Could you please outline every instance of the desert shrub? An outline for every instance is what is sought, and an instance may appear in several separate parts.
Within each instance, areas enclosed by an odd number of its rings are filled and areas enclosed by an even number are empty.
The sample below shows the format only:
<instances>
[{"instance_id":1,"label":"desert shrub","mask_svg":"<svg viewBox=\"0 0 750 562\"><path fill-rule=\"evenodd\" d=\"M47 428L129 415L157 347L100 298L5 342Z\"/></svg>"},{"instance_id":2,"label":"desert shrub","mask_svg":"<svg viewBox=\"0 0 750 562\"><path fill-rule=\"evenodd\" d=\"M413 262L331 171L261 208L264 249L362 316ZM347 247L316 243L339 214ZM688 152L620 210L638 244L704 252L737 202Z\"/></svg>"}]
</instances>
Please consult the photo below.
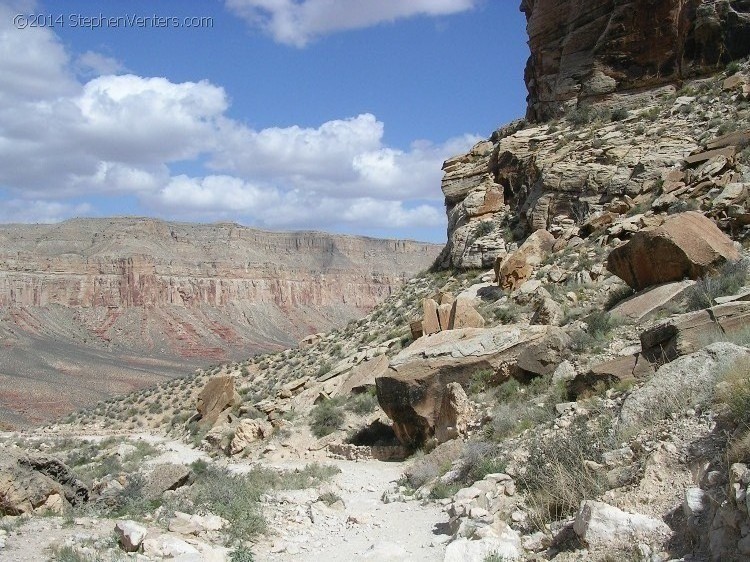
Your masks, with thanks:
<instances>
[{"instance_id":1,"label":"desert shrub","mask_svg":"<svg viewBox=\"0 0 750 562\"><path fill-rule=\"evenodd\" d=\"M346 403L346 409L360 415L366 415L373 412L378 406L378 401L374 387L366 392L361 393L354 396Z\"/></svg>"},{"instance_id":2,"label":"desert shrub","mask_svg":"<svg viewBox=\"0 0 750 562\"><path fill-rule=\"evenodd\" d=\"M727 262L715 272L707 275L698 280L695 285L688 290L685 298L688 311L699 310L713 306L715 298L732 294L740 290L746 284L748 273L748 263L746 259L733 262Z\"/></svg>"},{"instance_id":3,"label":"desert shrub","mask_svg":"<svg viewBox=\"0 0 750 562\"><path fill-rule=\"evenodd\" d=\"M495 319L499 321L503 324L510 324L514 323L518 320L520 312L520 307L516 306L505 306L499 307L494 311L493 315Z\"/></svg>"},{"instance_id":4,"label":"desert shrub","mask_svg":"<svg viewBox=\"0 0 750 562\"><path fill-rule=\"evenodd\" d=\"M743 358L734 362L721 376L720 381L716 388L714 400L720 409L722 418L735 429L728 448L728 462L741 462L750 458L750 360Z\"/></svg>"},{"instance_id":5,"label":"desert shrub","mask_svg":"<svg viewBox=\"0 0 750 562\"><path fill-rule=\"evenodd\" d=\"M587 105L580 105L569 112L567 116L568 121L573 125L577 127L585 125L591 122L593 118L593 112L591 106Z\"/></svg>"},{"instance_id":6,"label":"desert shrub","mask_svg":"<svg viewBox=\"0 0 750 562\"><path fill-rule=\"evenodd\" d=\"M461 487L461 485L457 483L446 483L441 481L437 481L433 486L430 492L429 497L435 500L443 499L452 497Z\"/></svg>"},{"instance_id":7,"label":"desert shrub","mask_svg":"<svg viewBox=\"0 0 750 562\"><path fill-rule=\"evenodd\" d=\"M469 394L478 394L486 391L492 387L497 385L498 382L496 373L490 369L483 369L474 373L469 384Z\"/></svg>"},{"instance_id":8,"label":"desert shrub","mask_svg":"<svg viewBox=\"0 0 750 562\"><path fill-rule=\"evenodd\" d=\"M412 463L405 471L405 477L408 485L415 489L419 488L438 477L443 475L449 471L452 465L460 456L463 449L462 443L458 440L451 440L438 446L427 454L423 454L419 451L414 455Z\"/></svg>"},{"instance_id":9,"label":"desert shrub","mask_svg":"<svg viewBox=\"0 0 750 562\"><path fill-rule=\"evenodd\" d=\"M246 546L242 545L235 548L232 552L230 556L230 562L254 562L254 557L252 551Z\"/></svg>"},{"instance_id":10,"label":"desert shrub","mask_svg":"<svg viewBox=\"0 0 750 562\"><path fill-rule=\"evenodd\" d=\"M473 440L465 443L461 454L460 473L460 481L467 484L470 484L483 479L488 474L498 473L506 471L507 463L502 457L499 449L496 444L481 440Z\"/></svg>"},{"instance_id":11,"label":"desert shrub","mask_svg":"<svg viewBox=\"0 0 750 562\"><path fill-rule=\"evenodd\" d=\"M727 76L731 76L735 74L739 71L740 67L738 61L731 61L727 66L725 70Z\"/></svg>"},{"instance_id":12,"label":"desert shrub","mask_svg":"<svg viewBox=\"0 0 750 562\"><path fill-rule=\"evenodd\" d=\"M477 227L474 231L476 238L480 238L484 236L488 235L494 231L495 227L494 223L490 221L481 221Z\"/></svg>"},{"instance_id":13,"label":"desert shrub","mask_svg":"<svg viewBox=\"0 0 750 562\"><path fill-rule=\"evenodd\" d=\"M247 474L233 475L227 471L211 467L197 480L192 491L193 501L197 507L202 508L222 517L228 521L227 532L230 542L237 542L249 539L265 531L266 523L259 506L259 500L262 493L273 487L275 480L275 471L264 469L254 469Z\"/></svg>"},{"instance_id":14,"label":"desert shrub","mask_svg":"<svg viewBox=\"0 0 750 562\"><path fill-rule=\"evenodd\" d=\"M313 433L316 437L323 437L332 433L338 429L343 423L345 418L342 406L342 401L338 399L327 399L317 405L312 409L310 426Z\"/></svg>"},{"instance_id":15,"label":"desert shrub","mask_svg":"<svg viewBox=\"0 0 750 562\"><path fill-rule=\"evenodd\" d=\"M318 497L317 500L322 502L330 506L337 502L342 500L342 498L336 494L332 492L325 492Z\"/></svg>"},{"instance_id":16,"label":"desert shrub","mask_svg":"<svg viewBox=\"0 0 750 562\"><path fill-rule=\"evenodd\" d=\"M611 121L615 122L624 120L628 118L629 113L627 109L623 107L618 107L613 110L610 115Z\"/></svg>"},{"instance_id":17,"label":"desert shrub","mask_svg":"<svg viewBox=\"0 0 750 562\"><path fill-rule=\"evenodd\" d=\"M603 475L589 470L584 461L591 460L597 462L601 461L601 454L610 448L612 441L610 436L611 420L607 415L596 420L577 418L567 431L550 436L539 436L532 441L525 473L519 477L520 484L528 493L527 500L532 509L531 514L532 521L540 527L549 522L562 519L576 512L582 500L595 498L606 490L606 481Z\"/></svg>"}]
</instances>

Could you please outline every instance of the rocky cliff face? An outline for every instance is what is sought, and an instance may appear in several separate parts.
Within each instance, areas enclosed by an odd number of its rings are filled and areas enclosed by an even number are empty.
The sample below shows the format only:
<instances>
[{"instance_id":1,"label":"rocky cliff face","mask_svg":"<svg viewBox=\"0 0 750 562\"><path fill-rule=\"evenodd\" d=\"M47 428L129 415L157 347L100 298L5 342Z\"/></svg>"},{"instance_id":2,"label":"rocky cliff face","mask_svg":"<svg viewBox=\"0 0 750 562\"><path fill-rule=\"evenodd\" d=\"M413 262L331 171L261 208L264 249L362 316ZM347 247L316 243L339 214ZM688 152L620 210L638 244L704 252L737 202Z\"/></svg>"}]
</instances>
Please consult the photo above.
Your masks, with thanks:
<instances>
[{"instance_id":1,"label":"rocky cliff face","mask_svg":"<svg viewBox=\"0 0 750 562\"><path fill-rule=\"evenodd\" d=\"M725 62L750 52L750 4L746 1L630 1L526 0L521 7L527 14L531 55L527 69L530 121L517 121L498 130L486 141L480 142L468 153L446 160L442 185L448 218L448 242L440 262L446 267L474 268L491 267L496 258L505 256L515 244L536 230L546 229L560 239L557 248L593 229L611 227L622 240L639 228L659 224L659 213L674 212L677 204L709 214L726 230L741 231L747 224L748 165L750 77L747 62L727 67Z\"/></svg>"},{"instance_id":2,"label":"rocky cliff face","mask_svg":"<svg viewBox=\"0 0 750 562\"><path fill-rule=\"evenodd\" d=\"M525 77L529 92L528 117L533 120L545 120L560 113L565 105L615 92L664 84L722 69L729 61L746 56L750 51L750 4L745 0L523 0L521 8L527 16L530 54Z\"/></svg>"},{"instance_id":3,"label":"rocky cliff face","mask_svg":"<svg viewBox=\"0 0 750 562\"><path fill-rule=\"evenodd\" d=\"M409 241L381 240L313 233L269 233L229 224L201 225L169 223L148 219L72 220L59 225L7 226L0 228L0 306L22 325L25 316L45 315L48 310L64 308L93 339L121 343L123 338L142 348L156 347L158 337L167 341L167 350L179 355L225 356L229 346L251 341L261 347L291 344L302 336L369 311L418 270L429 267L438 247Z\"/></svg>"},{"instance_id":4,"label":"rocky cliff face","mask_svg":"<svg viewBox=\"0 0 750 562\"><path fill-rule=\"evenodd\" d=\"M189 372L194 367L212 361L233 359L293 345L303 336L330 328L367 313L415 273L431 265L440 247L411 241L381 240L310 232L270 233L228 224L199 225L125 218L68 221L57 225L0 226L0 419L10 410L12 423L41 420L103 398Z\"/></svg>"}]
</instances>

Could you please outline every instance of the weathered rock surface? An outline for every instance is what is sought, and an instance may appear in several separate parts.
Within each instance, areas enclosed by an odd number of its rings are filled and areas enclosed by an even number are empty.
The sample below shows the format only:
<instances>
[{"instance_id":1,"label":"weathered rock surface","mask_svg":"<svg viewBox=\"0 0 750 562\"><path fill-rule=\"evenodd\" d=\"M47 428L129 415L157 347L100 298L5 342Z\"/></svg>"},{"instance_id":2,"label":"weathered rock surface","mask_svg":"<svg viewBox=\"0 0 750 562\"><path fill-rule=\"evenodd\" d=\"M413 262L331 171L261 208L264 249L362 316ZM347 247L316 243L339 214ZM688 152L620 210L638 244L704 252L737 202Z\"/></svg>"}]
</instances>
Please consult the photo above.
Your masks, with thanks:
<instances>
[{"instance_id":1,"label":"weathered rock surface","mask_svg":"<svg viewBox=\"0 0 750 562\"><path fill-rule=\"evenodd\" d=\"M401 442L408 446L418 445L433 437L446 386L451 382L457 382L466 388L477 369L486 369L497 373L499 378L508 378L514 372L516 359L525 346L542 337L548 331L546 326L526 326L509 325L486 329L463 329L440 332L428 338L421 338L393 358L387 373L376 379L377 394L380 405L393 422L394 431Z\"/></svg>"},{"instance_id":2,"label":"weathered rock surface","mask_svg":"<svg viewBox=\"0 0 750 562\"><path fill-rule=\"evenodd\" d=\"M530 278L535 269L552 249L555 241L554 236L545 230L537 230L526 239L519 249L508 256L497 266L497 276L496 280L499 286L509 291L515 290Z\"/></svg>"},{"instance_id":3,"label":"weathered rock surface","mask_svg":"<svg viewBox=\"0 0 750 562\"><path fill-rule=\"evenodd\" d=\"M750 350L730 343L721 342L712 344L697 352L679 358L663 366L641 387L631 392L623 404L620 414L620 421L627 426L637 426L645 421L656 421L665 411L665 399L669 408L692 408L698 403L708 399L713 393L715 385L724 370L741 358L750 358Z\"/></svg>"},{"instance_id":4,"label":"weathered rock surface","mask_svg":"<svg viewBox=\"0 0 750 562\"><path fill-rule=\"evenodd\" d=\"M337 395L347 396L351 394L359 394L375 388L375 380L378 376L382 376L388 369L389 361L387 355L380 355L377 357L363 362L352 370L341 387L337 392Z\"/></svg>"},{"instance_id":5,"label":"weathered rock surface","mask_svg":"<svg viewBox=\"0 0 750 562\"><path fill-rule=\"evenodd\" d=\"M690 211L669 218L660 227L650 230L644 230L635 234L630 241L614 249L607 258L607 269L636 290L663 283L699 278L726 261L737 261L741 257L730 238L720 231L713 221L699 213Z\"/></svg>"},{"instance_id":6,"label":"weathered rock surface","mask_svg":"<svg viewBox=\"0 0 750 562\"><path fill-rule=\"evenodd\" d=\"M694 281L684 280L651 287L622 301L610 310L610 314L635 321L646 321L654 316L667 305L678 301L685 291L694 285Z\"/></svg>"},{"instance_id":7,"label":"weathered rock surface","mask_svg":"<svg viewBox=\"0 0 750 562\"><path fill-rule=\"evenodd\" d=\"M737 301L722 304L709 308L675 316L656 324L642 332L641 339L642 354L651 361L669 361L679 356L691 353L698 350L711 338L739 332L746 329L750 322L750 302L744 301Z\"/></svg>"},{"instance_id":8,"label":"weathered rock surface","mask_svg":"<svg viewBox=\"0 0 750 562\"><path fill-rule=\"evenodd\" d=\"M193 474L189 467L179 464L167 463L169 464L160 464L153 467L146 477L143 489L143 495L148 499L159 499L167 491L174 490L187 484Z\"/></svg>"},{"instance_id":9,"label":"weathered rock surface","mask_svg":"<svg viewBox=\"0 0 750 562\"><path fill-rule=\"evenodd\" d=\"M442 443L466 434L473 413L473 409L467 396L461 385L455 382L451 382L446 385L436 423L435 434L438 443Z\"/></svg>"},{"instance_id":10,"label":"weathered rock surface","mask_svg":"<svg viewBox=\"0 0 750 562\"><path fill-rule=\"evenodd\" d=\"M60 513L67 505L76 505L87 500L89 496L89 489L65 464L54 458L40 455L16 456L9 453L0 460L0 515L20 515L48 509Z\"/></svg>"},{"instance_id":11,"label":"weathered rock surface","mask_svg":"<svg viewBox=\"0 0 750 562\"><path fill-rule=\"evenodd\" d=\"M265 420L256 420L241 420L235 429L235 432L230 445L229 454L234 455L239 453L251 444L261 440L266 439L272 435L273 431L273 427L271 423Z\"/></svg>"},{"instance_id":12,"label":"weathered rock surface","mask_svg":"<svg viewBox=\"0 0 750 562\"><path fill-rule=\"evenodd\" d=\"M241 399L235 388L234 379L232 376L215 376L208 381L198 397L196 407L200 417L199 423L205 427L212 427L217 421L222 412L240 403Z\"/></svg>"},{"instance_id":13,"label":"weathered rock surface","mask_svg":"<svg viewBox=\"0 0 750 562\"><path fill-rule=\"evenodd\" d=\"M568 397L574 400L591 394L597 391L624 383L632 383L646 379L654 374L654 370L650 362L639 353L621 357L594 366L584 373L579 374L567 384Z\"/></svg>"},{"instance_id":14,"label":"weathered rock surface","mask_svg":"<svg viewBox=\"0 0 750 562\"><path fill-rule=\"evenodd\" d=\"M124 552L137 552L140 548L143 541L147 535L148 530L134 521L128 520L118 521L115 525L115 533Z\"/></svg>"},{"instance_id":15,"label":"weathered rock surface","mask_svg":"<svg viewBox=\"0 0 750 562\"><path fill-rule=\"evenodd\" d=\"M524 0L521 8L526 14L531 54L526 69L526 83L529 91L527 117L540 120L558 114L561 106L623 90L663 84L723 67L730 60L745 57L750 51L750 7L740 0L709 1L705 0L665 0L658 2L643 0L616 1L612 0Z\"/></svg>"},{"instance_id":16,"label":"weathered rock surface","mask_svg":"<svg viewBox=\"0 0 750 562\"><path fill-rule=\"evenodd\" d=\"M663 521L640 514L628 513L605 503L589 500L585 500L582 504L580 509L576 516L573 528L577 535L587 544L591 547L607 547L611 548L617 544L629 544L633 541L659 543L663 541L671 535L671 529Z\"/></svg>"}]
</instances>

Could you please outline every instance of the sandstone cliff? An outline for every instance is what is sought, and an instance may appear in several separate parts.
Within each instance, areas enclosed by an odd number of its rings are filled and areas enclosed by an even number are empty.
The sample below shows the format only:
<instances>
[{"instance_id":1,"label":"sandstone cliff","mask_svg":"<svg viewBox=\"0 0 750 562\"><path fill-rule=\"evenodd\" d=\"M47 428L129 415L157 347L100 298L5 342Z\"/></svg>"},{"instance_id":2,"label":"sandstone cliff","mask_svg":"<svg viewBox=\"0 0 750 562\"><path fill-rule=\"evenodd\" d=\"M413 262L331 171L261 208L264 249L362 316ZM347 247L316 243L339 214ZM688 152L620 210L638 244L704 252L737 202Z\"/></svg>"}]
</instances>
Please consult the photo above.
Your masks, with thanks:
<instances>
[{"instance_id":1,"label":"sandstone cliff","mask_svg":"<svg viewBox=\"0 0 750 562\"><path fill-rule=\"evenodd\" d=\"M618 91L659 85L721 69L730 61L750 54L750 5L744 0L523 0L521 8L527 16L530 54L525 77L529 92L528 117L533 120L543 120L559 114L564 105Z\"/></svg>"}]
</instances>

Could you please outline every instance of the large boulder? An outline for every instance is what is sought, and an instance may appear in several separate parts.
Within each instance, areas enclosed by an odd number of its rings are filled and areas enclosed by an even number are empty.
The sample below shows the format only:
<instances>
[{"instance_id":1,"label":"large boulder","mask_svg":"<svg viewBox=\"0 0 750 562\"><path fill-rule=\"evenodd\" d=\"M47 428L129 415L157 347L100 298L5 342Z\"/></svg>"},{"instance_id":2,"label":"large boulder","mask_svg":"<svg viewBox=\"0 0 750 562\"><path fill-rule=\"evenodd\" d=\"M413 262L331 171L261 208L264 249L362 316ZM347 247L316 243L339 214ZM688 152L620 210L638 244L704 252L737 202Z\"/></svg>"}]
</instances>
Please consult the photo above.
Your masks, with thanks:
<instances>
[{"instance_id":1,"label":"large boulder","mask_svg":"<svg viewBox=\"0 0 750 562\"><path fill-rule=\"evenodd\" d=\"M688 280L677 281L677 282L661 284L644 290L622 301L609 311L612 315L638 322L649 320L671 303L678 301L688 289L694 285L696 281Z\"/></svg>"},{"instance_id":2,"label":"large boulder","mask_svg":"<svg viewBox=\"0 0 750 562\"><path fill-rule=\"evenodd\" d=\"M438 313L438 304L435 300L428 298L423 300L422 304L423 306L423 319L422 323L423 333L426 336L439 332L441 328L440 325Z\"/></svg>"},{"instance_id":3,"label":"large boulder","mask_svg":"<svg viewBox=\"0 0 750 562\"><path fill-rule=\"evenodd\" d=\"M543 376L552 374L560 363L566 358L571 342L570 336L563 329L551 327L543 338L525 348L520 354L517 361L517 366L523 375L532 377Z\"/></svg>"},{"instance_id":4,"label":"large boulder","mask_svg":"<svg viewBox=\"0 0 750 562\"><path fill-rule=\"evenodd\" d=\"M389 362L388 357L384 354L361 363L350 372L345 381L336 393L336 395L347 396L353 394L360 394L375 388L375 379L379 376L381 376L387 371Z\"/></svg>"},{"instance_id":5,"label":"large boulder","mask_svg":"<svg viewBox=\"0 0 750 562\"><path fill-rule=\"evenodd\" d=\"M156 465L146 476L143 490L143 494L145 498L153 500L160 499L165 491L174 490L187 484L192 476L192 472L189 467L181 464L166 463Z\"/></svg>"},{"instance_id":6,"label":"large boulder","mask_svg":"<svg viewBox=\"0 0 750 562\"><path fill-rule=\"evenodd\" d=\"M229 447L229 451L230 455L236 455L253 443L266 439L272 435L273 431L273 427L271 423L265 420L253 419L246 419L239 422L236 428Z\"/></svg>"},{"instance_id":7,"label":"large boulder","mask_svg":"<svg viewBox=\"0 0 750 562\"><path fill-rule=\"evenodd\" d=\"M734 301L697 311L675 316L654 325L642 332L640 337L642 352L650 361L669 361L679 356L695 352L705 345L706 341L711 337L729 335L746 330L750 322L750 301Z\"/></svg>"},{"instance_id":8,"label":"large boulder","mask_svg":"<svg viewBox=\"0 0 750 562\"><path fill-rule=\"evenodd\" d=\"M526 239L519 249L496 263L495 269L496 275L495 279L499 286L509 291L513 291L530 278L535 269L552 250L555 242L554 236L546 230L537 230Z\"/></svg>"},{"instance_id":9,"label":"large boulder","mask_svg":"<svg viewBox=\"0 0 750 562\"><path fill-rule=\"evenodd\" d=\"M240 403L241 399L235 388L233 376L224 375L211 378L200 393L197 400L197 409L200 416L200 425L210 427L214 425L224 411Z\"/></svg>"},{"instance_id":10,"label":"large boulder","mask_svg":"<svg viewBox=\"0 0 750 562\"><path fill-rule=\"evenodd\" d=\"M470 299L463 297L458 297L452 304L450 310L448 328L452 330L463 328L483 328L485 325L485 320L472 304Z\"/></svg>"},{"instance_id":11,"label":"large boulder","mask_svg":"<svg viewBox=\"0 0 750 562\"><path fill-rule=\"evenodd\" d=\"M148 532L147 528L131 520L123 520L117 522L115 526L115 533L121 546L125 552L137 552L140 548Z\"/></svg>"},{"instance_id":12,"label":"large boulder","mask_svg":"<svg viewBox=\"0 0 750 562\"><path fill-rule=\"evenodd\" d=\"M634 289L639 290L654 285L687 279L697 279L727 261L735 261L742 258L731 239L721 232L714 222L698 212L690 211L670 217L658 228L639 231L626 243L614 249L610 254L607 261L607 269Z\"/></svg>"},{"instance_id":13,"label":"large boulder","mask_svg":"<svg viewBox=\"0 0 750 562\"><path fill-rule=\"evenodd\" d=\"M715 386L723 372L736 361L741 359L750 360L750 350L730 343L721 342L710 345L695 353L681 357L672 362L662 366L644 385L630 393L624 402L620 414L620 422L627 427L638 427L645 422L655 421L674 411L689 408L712 397Z\"/></svg>"},{"instance_id":14,"label":"large boulder","mask_svg":"<svg viewBox=\"0 0 750 562\"><path fill-rule=\"evenodd\" d=\"M671 528L662 521L640 514L626 512L605 503L586 499L581 505L573 526L575 533L591 548L620 546L635 541L650 543L659 543L671 536Z\"/></svg>"},{"instance_id":15,"label":"large boulder","mask_svg":"<svg viewBox=\"0 0 750 562\"><path fill-rule=\"evenodd\" d=\"M473 410L471 403L461 385L453 381L446 386L436 424L435 435L438 443L442 443L466 434Z\"/></svg>"},{"instance_id":16,"label":"large boulder","mask_svg":"<svg viewBox=\"0 0 750 562\"><path fill-rule=\"evenodd\" d=\"M509 325L485 329L474 329L470 328L440 332L428 338L421 338L393 358L386 374L376 379L378 399L381 407L393 422L394 433L405 446L418 446L433 437L446 386L453 381L467 388L474 374L480 370L489 370L497 374L498 378L508 378L516 371L516 359L524 347L544 336L548 329L544 326L530 326Z\"/></svg>"},{"instance_id":17,"label":"large boulder","mask_svg":"<svg viewBox=\"0 0 750 562\"><path fill-rule=\"evenodd\" d=\"M70 505L77 505L88 500L90 490L66 465L57 459L43 455L31 456L18 456L5 452L0 462L0 515L20 515L45 510L60 511Z\"/></svg>"},{"instance_id":18,"label":"large boulder","mask_svg":"<svg viewBox=\"0 0 750 562\"><path fill-rule=\"evenodd\" d=\"M570 399L575 400L616 385L645 380L654 374L653 366L639 353L620 357L595 365L585 372L578 374L567 383L567 391Z\"/></svg>"}]
</instances>

